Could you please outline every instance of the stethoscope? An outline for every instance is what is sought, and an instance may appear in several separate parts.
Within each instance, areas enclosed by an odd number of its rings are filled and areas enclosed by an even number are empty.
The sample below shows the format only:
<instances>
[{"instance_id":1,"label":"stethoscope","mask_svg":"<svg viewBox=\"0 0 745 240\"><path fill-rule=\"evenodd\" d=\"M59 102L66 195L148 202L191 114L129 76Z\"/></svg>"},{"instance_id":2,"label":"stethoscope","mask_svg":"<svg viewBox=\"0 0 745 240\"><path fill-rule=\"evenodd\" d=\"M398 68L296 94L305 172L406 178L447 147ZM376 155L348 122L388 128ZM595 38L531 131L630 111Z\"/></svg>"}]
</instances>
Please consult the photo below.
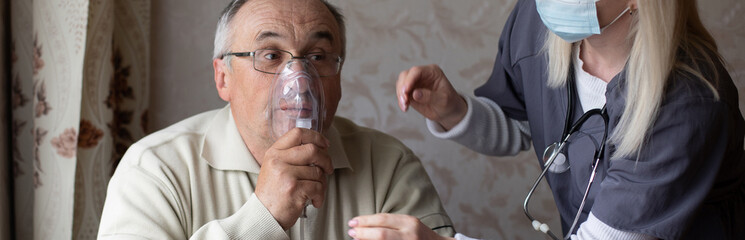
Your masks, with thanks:
<instances>
[{"instance_id":1,"label":"stethoscope","mask_svg":"<svg viewBox=\"0 0 745 240\"><path fill-rule=\"evenodd\" d=\"M608 132L608 117L605 105L599 109L592 109L583 114L574 124L570 124L574 111L573 100L577 95L573 80L569 78L567 85L568 98L567 111L562 137L559 142L555 142L546 147L543 156L544 168L527 195L523 206L524 212L531 221L533 226L536 231L540 231L548 235L555 240L559 239L552 233L548 225L537 220L528 212L528 204L531 197L540 182L548 171L556 173L560 173L569 169L569 162L561 151L564 149L569 138L580 129L580 128L588 119L594 115L600 115L603 119L605 125L603 137L599 149L596 149L592 166L592 171L580 205L573 222L564 239L569 239L580 217L592 184L594 180L600 160L604 157L605 148ZM556 165L552 165L556 161L558 161Z\"/></svg>"}]
</instances>

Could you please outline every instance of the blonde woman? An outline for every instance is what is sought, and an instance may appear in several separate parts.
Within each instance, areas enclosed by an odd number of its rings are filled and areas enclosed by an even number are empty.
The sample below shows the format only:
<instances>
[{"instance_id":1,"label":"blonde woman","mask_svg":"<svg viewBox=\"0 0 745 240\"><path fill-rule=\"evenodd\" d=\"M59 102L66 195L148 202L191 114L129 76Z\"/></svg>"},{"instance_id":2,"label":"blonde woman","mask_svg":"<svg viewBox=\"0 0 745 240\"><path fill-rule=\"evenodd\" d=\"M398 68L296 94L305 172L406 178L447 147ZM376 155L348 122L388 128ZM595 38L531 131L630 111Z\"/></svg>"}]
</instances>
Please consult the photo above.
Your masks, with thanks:
<instances>
[{"instance_id":1,"label":"blonde woman","mask_svg":"<svg viewBox=\"0 0 745 240\"><path fill-rule=\"evenodd\" d=\"M435 136L453 140L479 152L490 155L510 155L529 148L532 142L543 170L536 183L547 178L561 216L562 230L552 229L531 215L529 201L535 185L525 200L526 223L554 238L586 239L745 239L745 160L743 152L744 124L738 105L737 91L719 56L715 42L700 21L695 0L521 0L517 4L503 30L492 75L484 85L475 90L475 97L458 94L438 66L418 66L402 72L397 82L397 95L403 112L410 106L426 117L429 129ZM358 239L439 239L414 217L395 215L371 215L357 217L349 221L349 235ZM457 239L469 239L459 234Z\"/></svg>"}]
</instances>

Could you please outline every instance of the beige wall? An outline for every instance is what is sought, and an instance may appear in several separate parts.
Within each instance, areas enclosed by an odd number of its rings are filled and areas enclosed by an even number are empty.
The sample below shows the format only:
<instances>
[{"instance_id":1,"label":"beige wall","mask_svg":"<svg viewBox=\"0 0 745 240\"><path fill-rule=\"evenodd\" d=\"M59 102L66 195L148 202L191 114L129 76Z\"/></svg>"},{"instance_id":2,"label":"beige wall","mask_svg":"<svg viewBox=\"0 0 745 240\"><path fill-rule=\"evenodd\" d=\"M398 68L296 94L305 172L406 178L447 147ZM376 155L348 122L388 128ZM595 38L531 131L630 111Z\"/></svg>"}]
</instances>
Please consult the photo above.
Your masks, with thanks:
<instances>
[{"instance_id":1,"label":"beige wall","mask_svg":"<svg viewBox=\"0 0 745 240\"><path fill-rule=\"evenodd\" d=\"M467 94L488 79L496 52L498 37L515 0L481 0L459 1L437 0L395 1L330 0L341 8L347 19L348 54L342 75L344 94L340 104L338 115L347 117L362 125L376 128L402 139L423 161L459 231L475 237L506 239L536 239L539 235L534 234L521 209L523 198L537 174L538 167L532 150L513 157L496 158L479 155L451 142L436 139L427 133L422 117L414 112L402 113L397 110L394 91L396 77L400 71L414 65L435 63L441 65L458 90ZM188 0L153 0L152 82L150 110L151 129L160 129L188 116L225 105L217 96L213 83L211 60L213 34L218 14L228 0L210 1ZM700 1L703 18L718 41L737 85L741 90L745 80L745 5L741 0ZM559 229L555 208L547 189L543 188L534 201L533 212L541 219L553 219L554 229Z\"/></svg>"},{"instance_id":2,"label":"beige wall","mask_svg":"<svg viewBox=\"0 0 745 240\"><path fill-rule=\"evenodd\" d=\"M187 117L206 110L223 106L223 102L218 96L214 86L212 66L212 49L217 20L222 10L230 0L212 0L208 1L192 0L158 0L152 2L152 28L151 57L152 71L150 117L150 130L160 129Z\"/></svg>"}]
</instances>

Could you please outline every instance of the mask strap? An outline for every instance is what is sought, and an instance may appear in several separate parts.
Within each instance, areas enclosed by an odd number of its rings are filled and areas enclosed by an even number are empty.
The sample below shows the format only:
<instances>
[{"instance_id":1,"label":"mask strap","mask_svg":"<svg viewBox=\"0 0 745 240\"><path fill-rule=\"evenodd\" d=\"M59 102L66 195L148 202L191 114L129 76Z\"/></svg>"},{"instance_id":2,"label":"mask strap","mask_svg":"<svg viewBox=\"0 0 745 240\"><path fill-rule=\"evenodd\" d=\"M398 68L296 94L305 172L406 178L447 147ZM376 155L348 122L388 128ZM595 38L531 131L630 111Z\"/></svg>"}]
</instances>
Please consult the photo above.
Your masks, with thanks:
<instances>
[{"instance_id":1,"label":"mask strap","mask_svg":"<svg viewBox=\"0 0 745 240\"><path fill-rule=\"evenodd\" d=\"M631 9L632 8L628 7L612 21L607 25L599 30L603 31L612 25L624 15L625 13L630 11Z\"/></svg>"}]
</instances>

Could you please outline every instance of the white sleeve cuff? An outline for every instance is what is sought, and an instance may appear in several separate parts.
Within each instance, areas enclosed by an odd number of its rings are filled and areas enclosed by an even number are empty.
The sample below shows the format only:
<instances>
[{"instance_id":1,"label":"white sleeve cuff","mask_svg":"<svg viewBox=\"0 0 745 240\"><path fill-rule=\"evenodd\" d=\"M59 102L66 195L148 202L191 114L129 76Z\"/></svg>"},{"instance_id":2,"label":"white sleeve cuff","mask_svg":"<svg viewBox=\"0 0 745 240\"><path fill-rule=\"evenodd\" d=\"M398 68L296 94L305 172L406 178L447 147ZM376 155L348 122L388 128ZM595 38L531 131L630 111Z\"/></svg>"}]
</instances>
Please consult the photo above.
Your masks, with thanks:
<instances>
[{"instance_id":1,"label":"white sleeve cuff","mask_svg":"<svg viewBox=\"0 0 745 240\"><path fill-rule=\"evenodd\" d=\"M588 218L585 222L581 224L578 231L576 235L572 235L570 239L575 240L598 239L606 239L611 240L615 239L632 240L652 240L657 238L647 235L639 233L629 232L621 230L616 229L604 223L596 217L591 211Z\"/></svg>"},{"instance_id":2,"label":"white sleeve cuff","mask_svg":"<svg viewBox=\"0 0 745 240\"><path fill-rule=\"evenodd\" d=\"M445 130L440 124L433 121L425 118L427 126L429 130L435 137L443 139L452 139L463 135L466 131L472 121L472 116L474 111L473 106L473 101L471 96L465 96L461 95L465 100L467 104L467 112L463 119L450 130Z\"/></svg>"},{"instance_id":3,"label":"white sleeve cuff","mask_svg":"<svg viewBox=\"0 0 745 240\"><path fill-rule=\"evenodd\" d=\"M459 233L456 233L455 237L453 237L457 240L480 240L478 239L470 238L470 237L463 235Z\"/></svg>"}]
</instances>

